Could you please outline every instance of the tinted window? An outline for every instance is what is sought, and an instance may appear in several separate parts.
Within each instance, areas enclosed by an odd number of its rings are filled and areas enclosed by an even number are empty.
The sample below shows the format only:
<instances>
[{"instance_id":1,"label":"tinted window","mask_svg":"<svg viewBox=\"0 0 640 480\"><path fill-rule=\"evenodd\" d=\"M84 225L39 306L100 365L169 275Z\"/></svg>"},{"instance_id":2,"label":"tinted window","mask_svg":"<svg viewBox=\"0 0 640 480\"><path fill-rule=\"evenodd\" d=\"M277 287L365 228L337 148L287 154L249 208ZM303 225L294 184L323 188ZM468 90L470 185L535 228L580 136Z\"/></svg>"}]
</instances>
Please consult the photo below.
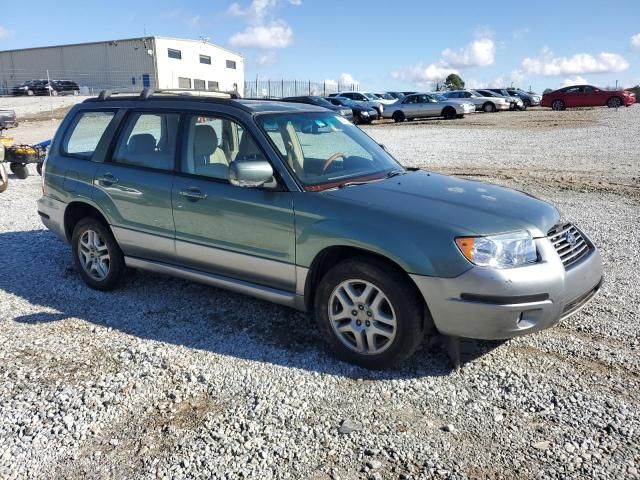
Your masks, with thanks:
<instances>
[{"instance_id":1,"label":"tinted window","mask_svg":"<svg viewBox=\"0 0 640 480\"><path fill-rule=\"evenodd\" d=\"M199 57L200 63L204 64L211 65L211 57L206 55L200 55Z\"/></svg>"},{"instance_id":2,"label":"tinted window","mask_svg":"<svg viewBox=\"0 0 640 480\"><path fill-rule=\"evenodd\" d=\"M213 117L205 117L198 115L189 116L187 127L187 136L181 162L181 171L185 173L220 179L228 179L228 168L231 163L237 161L266 160L262 152L258 147L252 136L238 123L228 119Z\"/></svg>"},{"instance_id":3,"label":"tinted window","mask_svg":"<svg viewBox=\"0 0 640 480\"><path fill-rule=\"evenodd\" d=\"M231 60L226 60L226 67L230 69L236 69L236 62Z\"/></svg>"},{"instance_id":4,"label":"tinted window","mask_svg":"<svg viewBox=\"0 0 640 480\"><path fill-rule=\"evenodd\" d=\"M176 140L178 128L179 115L172 113L134 113L128 119L119 141L113 158L114 162L130 165L165 170L172 170L174 166Z\"/></svg>"},{"instance_id":5,"label":"tinted window","mask_svg":"<svg viewBox=\"0 0 640 480\"><path fill-rule=\"evenodd\" d=\"M168 57L170 58L179 59L183 58L181 56L181 52L180 50L172 49L168 49Z\"/></svg>"},{"instance_id":6,"label":"tinted window","mask_svg":"<svg viewBox=\"0 0 640 480\"><path fill-rule=\"evenodd\" d=\"M93 154L107 127L113 118L115 114L114 112L84 112L77 115L65 135L63 141L63 152L69 154L86 158L90 158Z\"/></svg>"},{"instance_id":7,"label":"tinted window","mask_svg":"<svg viewBox=\"0 0 640 480\"><path fill-rule=\"evenodd\" d=\"M190 78L180 77L178 78L178 82L179 88L191 89L191 80Z\"/></svg>"},{"instance_id":8,"label":"tinted window","mask_svg":"<svg viewBox=\"0 0 640 480\"><path fill-rule=\"evenodd\" d=\"M216 81L209 81L208 80L207 85L208 90L218 91L219 89L219 83Z\"/></svg>"},{"instance_id":9,"label":"tinted window","mask_svg":"<svg viewBox=\"0 0 640 480\"><path fill-rule=\"evenodd\" d=\"M194 79L194 89L199 90L205 90L205 85L206 85L204 80L196 79Z\"/></svg>"}]
</instances>

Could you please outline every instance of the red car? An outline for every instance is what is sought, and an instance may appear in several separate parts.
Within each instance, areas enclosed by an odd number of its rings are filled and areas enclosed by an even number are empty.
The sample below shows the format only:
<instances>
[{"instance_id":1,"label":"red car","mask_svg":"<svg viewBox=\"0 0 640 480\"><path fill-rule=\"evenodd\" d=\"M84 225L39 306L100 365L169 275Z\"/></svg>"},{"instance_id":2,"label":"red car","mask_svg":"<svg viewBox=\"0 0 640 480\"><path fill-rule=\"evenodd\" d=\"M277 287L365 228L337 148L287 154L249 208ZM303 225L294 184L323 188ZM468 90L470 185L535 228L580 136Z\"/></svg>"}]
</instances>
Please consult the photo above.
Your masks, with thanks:
<instances>
[{"instance_id":1,"label":"red car","mask_svg":"<svg viewBox=\"0 0 640 480\"><path fill-rule=\"evenodd\" d=\"M607 106L610 108L617 108L623 106L629 106L636 103L636 98L634 93L626 91L617 91L603 90L597 87L589 85L579 85L566 87L543 95L541 102L541 107L549 107L555 110L563 110L567 108L581 107Z\"/></svg>"}]
</instances>

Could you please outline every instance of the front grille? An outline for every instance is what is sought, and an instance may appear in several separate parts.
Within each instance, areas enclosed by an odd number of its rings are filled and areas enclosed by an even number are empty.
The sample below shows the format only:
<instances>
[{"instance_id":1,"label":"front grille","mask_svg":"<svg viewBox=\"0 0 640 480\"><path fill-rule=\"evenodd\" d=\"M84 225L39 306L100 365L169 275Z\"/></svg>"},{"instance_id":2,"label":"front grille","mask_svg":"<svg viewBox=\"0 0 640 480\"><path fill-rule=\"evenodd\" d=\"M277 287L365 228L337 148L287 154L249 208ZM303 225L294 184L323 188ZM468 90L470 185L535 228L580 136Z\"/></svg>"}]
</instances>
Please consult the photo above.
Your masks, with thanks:
<instances>
[{"instance_id":1,"label":"front grille","mask_svg":"<svg viewBox=\"0 0 640 480\"><path fill-rule=\"evenodd\" d=\"M576 262L589 252L590 245L577 228L568 222L567 224L561 224L556 226L548 232L548 237L558 254L565 267L566 267Z\"/></svg>"}]
</instances>

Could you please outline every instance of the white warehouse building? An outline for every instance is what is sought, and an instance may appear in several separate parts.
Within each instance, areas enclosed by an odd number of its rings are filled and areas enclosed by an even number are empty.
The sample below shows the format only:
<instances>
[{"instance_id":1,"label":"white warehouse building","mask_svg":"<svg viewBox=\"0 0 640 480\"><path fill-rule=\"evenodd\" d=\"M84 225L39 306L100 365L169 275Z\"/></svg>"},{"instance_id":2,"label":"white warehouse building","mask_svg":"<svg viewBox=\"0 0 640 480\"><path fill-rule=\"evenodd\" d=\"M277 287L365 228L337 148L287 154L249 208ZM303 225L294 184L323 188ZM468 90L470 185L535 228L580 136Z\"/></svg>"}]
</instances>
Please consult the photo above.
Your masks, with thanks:
<instances>
[{"instance_id":1,"label":"white warehouse building","mask_svg":"<svg viewBox=\"0 0 640 480\"><path fill-rule=\"evenodd\" d=\"M147 36L138 38L0 51L0 91L8 92L15 86L27 80L40 79L71 80L90 93L103 89L140 91L147 86L158 89L189 88L202 90L239 91L242 95L244 86L244 58L240 55L206 41L156 36Z\"/></svg>"}]
</instances>

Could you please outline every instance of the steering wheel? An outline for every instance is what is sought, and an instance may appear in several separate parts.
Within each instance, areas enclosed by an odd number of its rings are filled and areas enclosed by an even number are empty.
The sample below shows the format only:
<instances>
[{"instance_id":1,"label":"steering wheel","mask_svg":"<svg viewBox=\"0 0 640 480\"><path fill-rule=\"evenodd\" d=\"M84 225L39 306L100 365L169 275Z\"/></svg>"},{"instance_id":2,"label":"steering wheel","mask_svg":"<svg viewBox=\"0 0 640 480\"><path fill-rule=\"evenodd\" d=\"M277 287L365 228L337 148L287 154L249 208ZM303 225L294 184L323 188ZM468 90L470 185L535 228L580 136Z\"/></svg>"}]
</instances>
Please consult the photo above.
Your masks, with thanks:
<instances>
[{"instance_id":1,"label":"steering wheel","mask_svg":"<svg viewBox=\"0 0 640 480\"><path fill-rule=\"evenodd\" d=\"M341 157L345 159L346 159L346 155L343 153L339 152L332 155L328 158L325 161L323 166L322 173L324 174L327 170L332 164L335 160Z\"/></svg>"}]
</instances>

